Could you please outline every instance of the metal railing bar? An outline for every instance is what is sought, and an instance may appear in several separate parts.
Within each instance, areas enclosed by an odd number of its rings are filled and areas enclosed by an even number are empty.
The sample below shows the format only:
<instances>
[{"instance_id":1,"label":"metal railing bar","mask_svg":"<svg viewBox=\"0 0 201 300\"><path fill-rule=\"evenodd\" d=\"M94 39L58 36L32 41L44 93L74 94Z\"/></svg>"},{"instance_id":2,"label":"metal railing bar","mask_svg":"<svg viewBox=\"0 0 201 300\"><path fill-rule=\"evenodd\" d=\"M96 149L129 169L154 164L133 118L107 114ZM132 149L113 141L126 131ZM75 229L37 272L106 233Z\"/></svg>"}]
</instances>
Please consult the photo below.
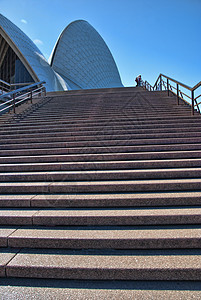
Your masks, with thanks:
<instances>
[{"instance_id":1,"label":"metal railing bar","mask_svg":"<svg viewBox=\"0 0 201 300\"><path fill-rule=\"evenodd\" d=\"M199 95L194 99L197 100L200 96L201 98L201 95Z\"/></svg>"},{"instance_id":2,"label":"metal railing bar","mask_svg":"<svg viewBox=\"0 0 201 300\"><path fill-rule=\"evenodd\" d=\"M153 87L154 89L155 87L156 85L157 87L157 82L159 81L161 74L160 74L157 79Z\"/></svg>"},{"instance_id":3,"label":"metal railing bar","mask_svg":"<svg viewBox=\"0 0 201 300\"><path fill-rule=\"evenodd\" d=\"M35 93L37 90L41 90L41 86L40 88L34 90Z\"/></svg>"},{"instance_id":4,"label":"metal railing bar","mask_svg":"<svg viewBox=\"0 0 201 300\"><path fill-rule=\"evenodd\" d=\"M190 105L190 103L181 97L180 96L178 97L186 103L186 104ZM173 90L172 92L173 94L177 96L177 92L176 94Z\"/></svg>"},{"instance_id":5,"label":"metal railing bar","mask_svg":"<svg viewBox=\"0 0 201 300\"><path fill-rule=\"evenodd\" d=\"M27 100L28 99L30 99L30 97L27 97L19 101L15 102L16 105Z\"/></svg>"},{"instance_id":6,"label":"metal railing bar","mask_svg":"<svg viewBox=\"0 0 201 300\"><path fill-rule=\"evenodd\" d=\"M194 104L194 107L198 106L197 107L197 108L200 114L200 109L198 105L196 100L194 98L194 100L196 104Z\"/></svg>"},{"instance_id":7,"label":"metal railing bar","mask_svg":"<svg viewBox=\"0 0 201 300\"><path fill-rule=\"evenodd\" d=\"M10 105L0 110L0 112L1 112L10 108L11 107L13 107L13 105Z\"/></svg>"},{"instance_id":8,"label":"metal railing bar","mask_svg":"<svg viewBox=\"0 0 201 300\"><path fill-rule=\"evenodd\" d=\"M31 82L29 83L13 83L9 85L12 87L19 86L23 86L21 85L25 86L30 85L35 83L36 82Z\"/></svg>"},{"instance_id":9,"label":"metal railing bar","mask_svg":"<svg viewBox=\"0 0 201 300\"><path fill-rule=\"evenodd\" d=\"M21 88L14 91L12 91L6 94L6 96L12 95L23 91L39 85L41 85L45 83L45 81L40 81L42 82L38 82L30 85L26 87ZM1 95L0 98L0 99L5 97L5 95Z\"/></svg>"},{"instance_id":10,"label":"metal railing bar","mask_svg":"<svg viewBox=\"0 0 201 300\"><path fill-rule=\"evenodd\" d=\"M193 91L200 87L201 85L201 80L199 83L192 88L192 92Z\"/></svg>"},{"instance_id":11,"label":"metal railing bar","mask_svg":"<svg viewBox=\"0 0 201 300\"><path fill-rule=\"evenodd\" d=\"M7 101L2 103L1 105L0 103L0 106L5 105L13 101L13 99L11 99Z\"/></svg>"},{"instance_id":12,"label":"metal railing bar","mask_svg":"<svg viewBox=\"0 0 201 300\"><path fill-rule=\"evenodd\" d=\"M186 94L185 93L180 91L180 93L183 93L181 94L187 97L187 98L191 99L191 97Z\"/></svg>"},{"instance_id":13,"label":"metal railing bar","mask_svg":"<svg viewBox=\"0 0 201 300\"><path fill-rule=\"evenodd\" d=\"M1 79L0 78L0 83L3 83L5 85L10 86L10 84L6 82Z\"/></svg>"},{"instance_id":14,"label":"metal railing bar","mask_svg":"<svg viewBox=\"0 0 201 300\"><path fill-rule=\"evenodd\" d=\"M160 74L159 77L161 76L166 78L167 79L171 80L171 81L176 83L177 85L177 82L180 86L184 86L183 87L188 89L191 90L192 90L192 88L174 79L170 77L163 74Z\"/></svg>"},{"instance_id":15,"label":"metal railing bar","mask_svg":"<svg viewBox=\"0 0 201 300\"><path fill-rule=\"evenodd\" d=\"M163 89L167 91L169 97L170 91L175 95L177 96L177 103L179 106L179 99L181 99L186 103L189 105L191 105L191 110L193 115L194 113L194 108L197 107L197 109L201 114L199 106L201 103L201 102L197 103L197 100L201 95L199 95L196 97L194 97L194 92L197 88L201 87L201 81L193 87L191 87L176 80L172 78L161 73L156 80L154 85L153 86L153 91L159 89L163 91ZM185 89L186 89L191 92L191 96L187 95L185 92L181 91L180 87L182 87ZM190 99L191 101L191 103L184 99L184 97ZM173 85L172 84L173 81L176 85L176 87ZM145 90L146 88L146 83L145 85ZM166 80L163 79L165 78ZM175 92L176 90L176 94Z\"/></svg>"},{"instance_id":16,"label":"metal railing bar","mask_svg":"<svg viewBox=\"0 0 201 300\"><path fill-rule=\"evenodd\" d=\"M30 92L26 92L28 93L24 93L23 95L16 96L16 100L17 99L19 98L19 100L21 96L22 97L26 95L30 94Z\"/></svg>"},{"instance_id":17,"label":"metal railing bar","mask_svg":"<svg viewBox=\"0 0 201 300\"><path fill-rule=\"evenodd\" d=\"M44 92L46 96L46 90L44 86L42 85L46 82L45 81L41 81L18 89L7 93L1 96L0 97L0 101L1 101L3 102L0 106L7 106L0 110L0 112L7 110L11 111L10 110L11 106L12 107L15 114L16 106L23 102L28 101L26 100L31 100L31 104L32 102L32 98L35 96ZM12 98L4 102L3 101L2 100L6 98L7 97L12 97ZM8 106L9 103L13 103L9 105Z\"/></svg>"},{"instance_id":18,"label":"metal railing bar","mask_svg":"<svg viewBox=\"0 0 201 300\"><path fill-rule=\"evenodd\" d=\"M170 85L170 88L177 90L177 88L173 87L175 86Z\"/></svg>"},{"instance_id":19,"label":"metal railing bar","mask_svg":"<svg viewBox=\"0 0 201 300\"><path fill-rule=\"evenodd\" d=\"M37 95L41 93L41 91L39 91L35 93L34 92L33 96Z\"/></svg>"},{"instance_id":20,"label":"metal railing bar","mask_svg":"<svg viewBox=\"0 0 201 300\"><path fill-rule=\"evenodd\" d=\"M197 103L196 101L197 104L194 106L197 106L201 104L201 102Z\"/></svg>"}]
</instances>

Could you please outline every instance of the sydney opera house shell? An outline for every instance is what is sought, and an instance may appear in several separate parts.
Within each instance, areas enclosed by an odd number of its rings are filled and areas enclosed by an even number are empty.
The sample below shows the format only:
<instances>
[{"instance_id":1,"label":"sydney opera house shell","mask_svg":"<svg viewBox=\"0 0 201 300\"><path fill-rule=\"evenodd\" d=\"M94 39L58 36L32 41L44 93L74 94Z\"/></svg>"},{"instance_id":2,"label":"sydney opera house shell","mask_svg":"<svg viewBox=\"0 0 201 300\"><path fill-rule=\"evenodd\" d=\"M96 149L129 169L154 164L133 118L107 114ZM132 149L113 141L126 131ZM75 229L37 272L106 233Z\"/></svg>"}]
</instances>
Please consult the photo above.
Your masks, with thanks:
<instances>
[{"instance_id":1,"label":"sydney opera house shell","mask_svg":"<svg viewBox=\"0 0 201 300\"><path fill-rule=\"evenodd\" d=\"M41 52L28 36L9 20L0 14L0 79L10 83L34 82L45 81L47 91L56 91L82 89L121 87L123 86L120 77L116 64L110 51L103 39L93 27L87 22L82 20L74 21L65 28L59 37L51 55L50 64L46 59Z\"/></svg>"}]
</instances>

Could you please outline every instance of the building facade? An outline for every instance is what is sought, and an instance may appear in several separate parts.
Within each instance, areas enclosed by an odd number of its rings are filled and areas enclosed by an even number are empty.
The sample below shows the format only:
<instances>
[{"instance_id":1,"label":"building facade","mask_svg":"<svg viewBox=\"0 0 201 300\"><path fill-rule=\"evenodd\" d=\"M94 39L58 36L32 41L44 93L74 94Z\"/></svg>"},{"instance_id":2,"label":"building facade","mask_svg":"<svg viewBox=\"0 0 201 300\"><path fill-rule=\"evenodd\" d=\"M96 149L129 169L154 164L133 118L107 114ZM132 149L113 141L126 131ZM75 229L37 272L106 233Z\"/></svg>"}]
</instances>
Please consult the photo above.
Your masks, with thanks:
<instances>
[{"instance_id":1,"label":"building facade","mask_svg":"<svg viewBox=\"0 0 201 300\"><path fill-rule=\"evenodd\" d=\"M81 20L73 22L66 27L59 37L53 50L49 64L41 52L28 36L9 20L0 14L0 79L10 83L19 83L45 81L46 85L47 91L56 91L80 89L123 87L115 61L109 49L103 39L98 33L88 22Z\"/></svg>"}]
</instances>

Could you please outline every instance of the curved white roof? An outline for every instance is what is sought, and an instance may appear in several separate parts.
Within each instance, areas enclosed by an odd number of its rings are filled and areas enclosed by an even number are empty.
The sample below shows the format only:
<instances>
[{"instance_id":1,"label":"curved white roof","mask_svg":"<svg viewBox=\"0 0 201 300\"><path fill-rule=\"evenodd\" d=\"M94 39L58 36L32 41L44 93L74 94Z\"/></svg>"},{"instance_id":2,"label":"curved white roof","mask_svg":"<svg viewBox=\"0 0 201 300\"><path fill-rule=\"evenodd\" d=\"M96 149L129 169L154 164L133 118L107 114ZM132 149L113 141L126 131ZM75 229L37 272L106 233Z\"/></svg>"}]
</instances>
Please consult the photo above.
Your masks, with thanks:
<instances>
[{"instance_id":1,"label":"curved white roof","mask_svg":"<svg viewBox=\"0 0 201 300\"><path fill-rule=\"evenodd\" d=\"M65 83L63 83L63 88L59 77L50 66L46 59L37 47L26 34L25 34L15 25L5 17L0 14L0 33L13 50L14 50L36 82L46 80L46 85L47 91L55 91L60 90L67 89Z\"/></svg>"},{"instance_id":2,"label":"curved white roof","mask_svg":"<svg viewBox=\"0 0 201 300\"><path fill-rule=\"evenodd\" d=\"M82 20L78 20L68 25L61 34L56 44L51 57L51 65L54 70L61 75L72 89L83 88L81 89L94 88L123 87L118 70L112 55L109 49L104 41L97 31L87 22Z\"/></svg>"},{"instance_id":3,"label":"curved white roof","mask_svg":"<svg viewBox=\"0 0 201 300\"><path fill-rule=\"evenodd\" d=\"M28 36L24 33L15 25L0 13L0 33L22 62L32 77L36 81L46 81L46 85L47 91L53 91L73 89L103 88L118 87L123 87L117 67L111 53L103 39L98 33L88 22L81 20L73 22L66 27L59 38L52 53L51 62L51 66L41 52Z\"/></svg>"}]
</instances>

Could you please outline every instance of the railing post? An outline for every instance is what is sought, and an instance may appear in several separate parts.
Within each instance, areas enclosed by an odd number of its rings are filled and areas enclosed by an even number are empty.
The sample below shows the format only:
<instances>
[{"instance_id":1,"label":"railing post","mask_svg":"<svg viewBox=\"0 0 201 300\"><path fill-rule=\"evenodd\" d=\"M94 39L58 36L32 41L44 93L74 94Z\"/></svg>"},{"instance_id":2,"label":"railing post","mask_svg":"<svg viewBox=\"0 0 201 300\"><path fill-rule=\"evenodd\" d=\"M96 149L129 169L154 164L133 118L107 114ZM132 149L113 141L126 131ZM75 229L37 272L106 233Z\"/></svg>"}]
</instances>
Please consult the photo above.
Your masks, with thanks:
<instances>
[{"instance_id":1,"label":"railing post","mask_svg":"<svg viewBox=\"0 0 201 300\"><path fill-rule=\"evenodd\" d=\"M13 94L13 108L14 114L16 112L15 105L15 94Z\"/></svg>"},{"instance_id":2,"label":"railing post","mask_svg":"<svg viewBox=\"0 0 201 300\"><path fill-rule=\"evenodd\" d=\"M30 92L30 97L31 103L33 103L32 100L32 89Z\"/></svg>"},{"instance_id":3,"label":"railing post","mask_svg":"<svg viewBox=\"0 0 201 300\"><path fill-rule=\"evenodd\" d=\"M177 83L177 103L179 106L179 85Z\"/></svg>"},{"instance_id":4,"label":"railing post","mask_svg":"<svg viewBox=\"0 0 201 300\"><path fill-rule=\"evenodd\" d=\"M160 74L160 91L162 91L162 76Z\"/></svg>"},{"instance_id":5,"label":"railing post","mask_svg":"<svg viewBox=\"0 0 201 300\"><path fill-rule=\"evenodd\" d=\"M167 87L168 97L169 95L169 79L167 79Z\"/></svg>"},{"instance_id":6,"label":"railing post","mask_svg":"<svg viewBox=\"0 0 201 300\"><path fill-rule=\"evenodd\" d=\"M192 90L192 96L191 94L192 104L192 109L191 107L192 111L192 115L194 115L194 90Z\"/></svg>"},{"instance_id":7,"label":"railing post","mask_svg":"<svg viewBox=\"0 0 201 300\"><path fill-rule=\"evenodd\" d=\"M47 88L43 87L44 92L44 96L46 96L46 89Z\"/></svg>"}]
</instances>

